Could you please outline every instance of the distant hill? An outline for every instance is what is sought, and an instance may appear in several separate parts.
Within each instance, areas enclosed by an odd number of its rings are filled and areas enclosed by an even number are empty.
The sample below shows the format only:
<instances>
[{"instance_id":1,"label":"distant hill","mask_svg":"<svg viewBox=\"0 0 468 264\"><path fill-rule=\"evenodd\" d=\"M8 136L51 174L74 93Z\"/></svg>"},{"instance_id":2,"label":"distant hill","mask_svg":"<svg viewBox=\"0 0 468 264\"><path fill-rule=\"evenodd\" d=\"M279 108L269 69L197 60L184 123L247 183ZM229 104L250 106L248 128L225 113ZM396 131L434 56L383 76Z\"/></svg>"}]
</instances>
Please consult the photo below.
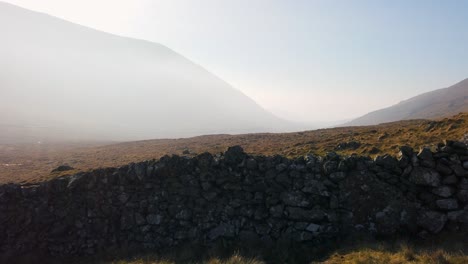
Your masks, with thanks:
<instances>
[{"instance_id":1,"label":"distant hill","mask_svg":"<svg viewBox=\"0 0 468 264\"><path fill-rule=\"evenodd\" d=\"M43 14L0 2L0 129L0 142L20 141L24 139L28 141L81 139L128 140L169 137L180 137L218 133L269 132L287 130L290 124L276 117L259 106L250 98L198 65L160 44L108 34Z\"/></svg>"},{"instance_id":2,"label":"distant hill","mask_svg":"<svg viewBox=\"0 0 468 264\"><path fill-rule=\"evenodd\" d=\"M371 125L402 120L417 119L432 119L452 116L461 112L468 112L468 79L466 79L450 87L429 92L420 95L401 102L393 106L372 112L344 124L344 126L350 126Z\"/></svg>"}]
</instances>

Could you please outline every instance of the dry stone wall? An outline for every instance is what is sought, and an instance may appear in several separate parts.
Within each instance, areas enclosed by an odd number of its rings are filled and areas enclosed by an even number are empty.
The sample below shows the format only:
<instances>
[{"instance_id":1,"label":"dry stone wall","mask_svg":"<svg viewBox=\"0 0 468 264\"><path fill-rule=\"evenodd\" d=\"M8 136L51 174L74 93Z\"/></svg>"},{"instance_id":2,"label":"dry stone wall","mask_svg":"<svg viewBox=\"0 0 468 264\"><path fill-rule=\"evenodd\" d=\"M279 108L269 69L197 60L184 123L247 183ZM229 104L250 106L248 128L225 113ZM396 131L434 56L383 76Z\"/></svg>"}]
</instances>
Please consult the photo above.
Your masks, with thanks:
<instances>
[{"instance_id":1,"label":"dry stone wall","mask_svg":"<svg viewBox=\"0 0 468 264\"><path fill-rule=\"evenodd\" d=\"M379 235L408 234L412 236L426 236L446 230L463 230L468 222L468 152L465 143L448 141L433 152L426 148L416 153L410 147L402 147L398 158L386 155L372 159L358 156L342 157L332 153L324 157L308 156L291 160L280 156L269 157L248 155L238 146L229 148L223 155L214 156L206 153L193 158L175 156L137 163L117 168L99 169L28 186L12 184L0 186L0 254L20 254L41 249L51 255L88 255L111 248L139 248L158 249L175 246L188 241L208 244L220 239L244 241L273 241L284 239L300 242L318 242L350 234L357 231Z\"/></svg>"}]
</instances>

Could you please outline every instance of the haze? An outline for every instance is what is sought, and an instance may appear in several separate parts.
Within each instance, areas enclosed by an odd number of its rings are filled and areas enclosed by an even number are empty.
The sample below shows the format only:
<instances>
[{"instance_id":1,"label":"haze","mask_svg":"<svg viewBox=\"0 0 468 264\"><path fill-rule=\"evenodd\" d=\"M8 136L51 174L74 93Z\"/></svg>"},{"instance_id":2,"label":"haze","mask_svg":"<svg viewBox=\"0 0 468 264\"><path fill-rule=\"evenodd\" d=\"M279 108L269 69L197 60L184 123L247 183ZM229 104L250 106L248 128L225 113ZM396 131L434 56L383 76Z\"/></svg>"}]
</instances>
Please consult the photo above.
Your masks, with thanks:
<instances>
[{"instance_id":1,"label":"haze","mask_svg":"<svg viewBox=\"0 0 468 264\"><path fill-rule=\"evenodd\" d=\"M191 59L244 93L268 110L285 119L307 123L328 122L350 119L380 108L392 105L421 93L448 86L467 77L468 52L465 46L468 39L468 3L464 1L403 1L313 1L299 0L295 1L239 0L226 1L209 0L193 1L189 0L123 1L107 0L93 1L89 0L73 1L49 0L9 0L8 2L51 14L73 22L116 34L144 39L160 43Z\"/></svg>"},{"instance_id":2,"label":"haze","mask_svg":"<svg viewBox=\"0 0 468 264\"><path fill-rule=\"evenodd\" d=\"M0 3L0 30L4 37L0 50L0 84L0 124L2 128L0 139L9 140L22 134L24 138L68 139L131 140L167 137L180 137L219 133L239 133L288 130L289 124L266 111L242 93L196 64L160 44L112 35L7 4Z\"/></svg>"}]
</instances>

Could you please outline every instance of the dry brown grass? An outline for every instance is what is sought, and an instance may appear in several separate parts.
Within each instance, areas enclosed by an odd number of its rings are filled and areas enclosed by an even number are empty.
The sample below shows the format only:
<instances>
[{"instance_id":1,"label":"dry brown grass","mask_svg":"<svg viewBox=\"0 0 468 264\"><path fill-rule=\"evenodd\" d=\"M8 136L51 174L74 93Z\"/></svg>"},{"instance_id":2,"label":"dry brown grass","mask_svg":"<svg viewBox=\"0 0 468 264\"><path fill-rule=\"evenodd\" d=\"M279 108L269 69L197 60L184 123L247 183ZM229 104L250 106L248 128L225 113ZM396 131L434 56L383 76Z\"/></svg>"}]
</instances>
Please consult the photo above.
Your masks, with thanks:
<instances>
[{"instance_id":1,"label":"dry brown grass","mask_svg":"<svg viewBox=\"0 0 468 264\"><path fill-rule=\"evenodd\" d=\"M266 133L238 135L213 135L179 139L169 139L151 140L102 145L87 143L83 146L79 144L0 145L0 183L15 182L35 182L49 179L66 174L102 167L120 166L132 162L159 158L164 155L178 154L182 155L185 150L190 150L191 155L204 152L219 153L224 151L228 146L241 145L249 154L274 155L278 154L290 157L295 157L311 153L321 155L330 151L334 151L338 144L345 142L356 141L361 143L360 148L335 151L341 154L348 155L353 153L373 156L377 154L396 154L400 145L410 145L417 149L422 146L433 146L445 139L461 139L468 130L468 114L460 114L453 117L435 121L421 120L402 121L374 126L333 128L291 133L270 134ZM75 171L57 174L50 174L51 169L63 164L67 164L75 168ZM2 164L22 164L20 165L6 166Z\"/></svg>"},{"instance_id":2,"label":"dry brown grass","mask_svg":"<svg viewBox=\"0 0 468 264\"><path fill-rule=\"evenodd\" d=\"M303 250L296 252L290 252L285 248L278 248L273 255L271 253L261 256L262 246L260 245L258 249L259 257L252 257L252 252L256 250L251 248L250 253L236 252L226 257L221 257L226 254L219 252L219 256L213 251L206 256L200 257L204 253L191 249L190 247L161 256L157 254L145 254L132 257L109 259L107 255L105 260L98 257L93 260L87 259L76 262L81 263L124 264L166 264L187 263L200 264L204 263L209 264L253 264L276 263L306 263L339 264L343 263L348 264L402 264L407 263L430 264L457 264L468 263L468 254L465 239L461 235L443 236L433 241L417 241L409 242L406 240L396 240L378 241L368 238L362 240L352 241L345 241L340 245L336 245L338 249L329 248L328 253L322 254L316 254L314 250ZM278 255L278 251L286 251Z\"/></svg>"},{"instance_id":3,"label":"dry brown grass","mask_svg":"<svg viewBox=\"0 0 468 264\"><path fill-rule=\"evenodd\" d=\"M196 264L200 263L213 264L264 264L265 262L253 259L247 258L236 254L225 260L217 258L212 258L208 260L200 262L195 261L193 262L188 261L183 263L191 263ZM134 259L113 261L109 263L113 264L172 264L181 263L176 261L168 260L160 260L157 256L149 255L150 256L138 257Z\"/></svg>"}]
</instances>

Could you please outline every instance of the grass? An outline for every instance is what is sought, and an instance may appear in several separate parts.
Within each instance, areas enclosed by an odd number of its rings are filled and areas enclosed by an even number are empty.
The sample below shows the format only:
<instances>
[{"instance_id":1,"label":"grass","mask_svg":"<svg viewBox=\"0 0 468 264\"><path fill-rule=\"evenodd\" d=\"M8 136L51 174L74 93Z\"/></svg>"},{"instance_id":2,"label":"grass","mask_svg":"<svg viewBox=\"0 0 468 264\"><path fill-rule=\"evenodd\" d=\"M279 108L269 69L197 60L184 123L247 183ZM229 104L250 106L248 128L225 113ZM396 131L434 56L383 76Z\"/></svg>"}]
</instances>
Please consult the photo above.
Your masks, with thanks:
<instances>
[{"instance_id":1,"label":"grass","mask_svg":"<svg viewBox=\"0 0 468 264\"><path fill-rule=\"evenodd\" d=\"M332 128L290 133L266 133L235 135L213 135L179 139L168 139L150 140L101 145L96 143L82 143L87 145L65 143L63 144L53 143L13 145L0 145L0 184L9 182L22 183L29 183L42 181L68 174L100 167L113 167L150 159L157 159L163 156L172 154L193 156L205 152L216 154L224 151L231 145L241 145L247 153L259 155L281 155L289 157L296 157L311 153L318 155L322 155L330 151L335 151L340 154L345 155L355 154L372 156L386 154L397 155L399 145L408 145L417 149L423 146L434 147L444 139L460 140L468 131L468 112L448 118L433 121L427 120L412 120L396 122L372 126ZM67 164L75 168L75 171L56 174L50 173L56 166ZM338 144L352 141L359 142L360 146L355 149L337 149ZM19 166L7 166L3 164L23 164ZM182 154L188 150L190 154Z\"/></svg>"},{"instance_id":2,"label":"grass","mask_svg":"<svg viewBox=\"0 0 468 264\"><path fill-rule=\"evenodd\" d=\"M207 260L201 263L212 264L264 264L265 262L253 259L246 258L242 256L236 254L225 260L214 257L214 258ZM166 260L160 260L157 256L153 256L149 255L151 256L138 257L134 259L126 260L120 260L112 262L110 263L114 264L172 264L181 263L176 261ZM191 263L195 264L200 262L189 262L184 263Z\"/></svg>"},{"instance_id":3,"label":"grass","mask_svg":"<svg viewBox=\"0 0 468 264\"><path fill-rule=\"evenodd\" d=\"M443 234L439 237L425 240L409 240L401 238L378 240L368 237L349 238L332 245L323 246L324 250L316 250L320 245L313 246L309 245L299 249L295 246L279 244L267 249L265 245L245 246L230 248L217 247L206 249L188 246L179 248L172 251L159 254L150 252L145 254L121 256L109 254L102 256L95 256L91 258L82 258L75 262L66 261L69 263L129 264L175 264L182 263L203 264L241 264L292 263L355 264L378 264L382 263L395 264L411 263L430 264L457 264L468 263L468 251L466 234L461 233L457 234Z\"/></svg>"}]
</instances>

